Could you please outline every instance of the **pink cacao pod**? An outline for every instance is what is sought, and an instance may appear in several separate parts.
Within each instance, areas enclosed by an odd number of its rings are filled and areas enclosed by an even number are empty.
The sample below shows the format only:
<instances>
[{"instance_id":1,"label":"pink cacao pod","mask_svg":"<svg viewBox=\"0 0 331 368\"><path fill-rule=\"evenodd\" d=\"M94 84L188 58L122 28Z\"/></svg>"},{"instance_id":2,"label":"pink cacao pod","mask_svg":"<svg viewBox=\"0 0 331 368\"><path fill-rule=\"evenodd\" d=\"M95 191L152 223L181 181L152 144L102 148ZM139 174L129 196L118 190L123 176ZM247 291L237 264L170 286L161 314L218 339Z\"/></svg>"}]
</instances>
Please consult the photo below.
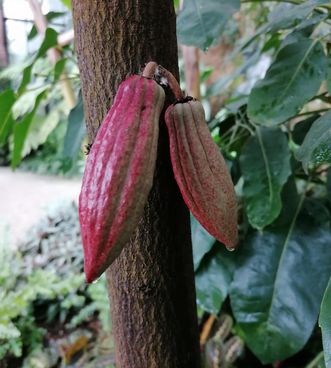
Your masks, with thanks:
<instances>
[{"instance_id":1,"label":"pink cacao pod","mask_svg":"<svg viewBox=\"0 0 331 368\"><path fill-rule=\"evenodd\" d=\"M159 118L164 104L165 96L163 89L154 80L135 75L122 82L114 99L114 103L103 122L98 132L87 159L79 201L79 215L84 253L84 266L87 282L91 282L100 276L117 257L137 226L147 200L148 195L152 186L156 159L159 128Z\"/></svg>"},{"instance_id":2,"label":"pink cacao pod","mask_svg":"<svg viewBox=\"0 0 331 368\"><path fill-rule=\"evenodd\" d=\"M191 212L206 230L229 249L236 248L238 236L237 229L237 203L233 184L225 162L217 146L213 141L206 123L203 106L199 101L191 100L186 102L179 102L167 108L165 118L169 134L171 159L174 175L184 200Z\"/></svg>"}]
</instances>

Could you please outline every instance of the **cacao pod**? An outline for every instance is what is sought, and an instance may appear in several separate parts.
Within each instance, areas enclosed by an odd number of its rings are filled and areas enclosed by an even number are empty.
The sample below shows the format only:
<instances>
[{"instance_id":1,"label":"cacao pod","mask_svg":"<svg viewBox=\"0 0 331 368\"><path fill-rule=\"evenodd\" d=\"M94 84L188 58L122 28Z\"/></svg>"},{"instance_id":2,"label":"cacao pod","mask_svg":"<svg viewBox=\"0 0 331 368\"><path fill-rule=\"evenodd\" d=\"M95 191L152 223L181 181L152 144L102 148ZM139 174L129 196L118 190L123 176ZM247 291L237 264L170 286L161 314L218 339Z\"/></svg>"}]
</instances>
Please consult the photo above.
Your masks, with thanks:
<instances>
[{"instance_id":1,"label":"cacao pod","mask_svg":"<svg viewBox=\"0 0 331 368\"><path fill-rule=\"evenodd\" d=\"M98 132L87 159L79 200L79 215L84 253L84 266L87 282L91 282L100 276L119 254L137 226L147 200L148 195L152 186L156 159L159 127L159 118L164 104L165 94L162 88L154 80L135 75L122 82L114 99L114 103L103 122Z\"/></svg>"},{"instance_id":2,"label":"cacao pod","mask_svg":"<svg viewBox=\"0 0 331 368\"><path fill-rule=\"evenodd\" d=\"M205 229L213 236L220 241L229 249L233 249L237 244L237 208L236 197L233 184L225 162L217 146L213 141L206 123L203 106L200 102L192 99L169 106L166 111L165 119L168 130L170 143L170 153L174 175L185 202L192 213Z\"/></svg>"}]
</instances>

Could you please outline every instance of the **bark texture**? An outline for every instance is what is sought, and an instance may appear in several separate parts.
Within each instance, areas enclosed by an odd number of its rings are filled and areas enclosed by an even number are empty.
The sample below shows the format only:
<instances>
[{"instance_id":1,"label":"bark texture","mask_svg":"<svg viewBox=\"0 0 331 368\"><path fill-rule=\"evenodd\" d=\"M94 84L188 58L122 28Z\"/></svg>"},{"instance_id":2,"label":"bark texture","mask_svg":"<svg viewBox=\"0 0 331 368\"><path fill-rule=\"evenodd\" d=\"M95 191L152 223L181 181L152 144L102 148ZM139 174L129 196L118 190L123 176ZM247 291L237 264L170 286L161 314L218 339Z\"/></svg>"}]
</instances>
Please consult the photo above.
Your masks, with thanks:
<instances>
[{"instance_id":1,"label":"bark texture","mask_svg":"<svg viewBox=\"0 0 331 368\"><path fill-rule=\"evenodd\" d=\"M131 239L118 258L107 271L116 353L117 368L195 368L200 366L192 254L188 211L184 204L174 179L170 162L168 137L164 122L161 120L157 164L153 187L141 221ZM139 72L147 61L153 60L164 66L178 77L175 17L172 0L100 0L96 1L72 0L77 55L80 68L86 120L90 142L92 142L99 126L110 106L114 95L120 82L130 74Z\"/></svg>"}]
</instances>

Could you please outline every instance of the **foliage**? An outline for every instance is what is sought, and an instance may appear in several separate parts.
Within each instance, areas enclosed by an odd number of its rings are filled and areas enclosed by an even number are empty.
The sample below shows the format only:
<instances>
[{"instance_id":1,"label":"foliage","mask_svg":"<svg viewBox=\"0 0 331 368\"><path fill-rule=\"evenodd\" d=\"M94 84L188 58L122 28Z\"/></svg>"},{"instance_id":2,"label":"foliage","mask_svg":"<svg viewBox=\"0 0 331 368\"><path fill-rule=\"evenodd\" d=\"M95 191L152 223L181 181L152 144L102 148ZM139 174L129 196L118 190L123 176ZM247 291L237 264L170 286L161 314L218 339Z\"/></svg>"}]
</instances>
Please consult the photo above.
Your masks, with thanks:
<instances>
[{"instance_id":1,"label":"foliage","mask_svg":"<svg viewBox=\"0 0 331 368\"><path fill-rule=\"evenodd\" d=\"M263 364L285 360L302 350L313 333L321 307L320 324L322 328L326 367L330 367L330 343L329 288L325 290L331 274L330 181L331 146L330 133L330 25L331 9L328 1L323 0L263 2L243 1L236 18L254 25L237 35L231 54L223 60L223 66L234 65L232 73L222 77L206 88L204 104L208 104L211 96L224 95L221 111L209 119L212 135L229 162L240 205L240 248L235 252L229 253L213 240L195 221L192 233L198 305L210 313L216 314L223 308L230 308L236 322L236 331ZM179 40L183 43L197 46L204 50L211 45L222 42L226 21L240 8L236 2L207 0L203 2L186 0L177 21ZM266 72L258 69L262 62L268 65ZM251 81L252 69L259 78Z\"/></svg>"},{"instance_id":2,"label":"foliage","mask_svg":"<svg viewBox=\"0 0 331 368\"><path fill-rule=\"evenodd\" d=\"M83 264L77 209L75 203L54 208L47 215L30 233L30 237L20 246L20 252L11 250L3 235L0 250L0 360L4 362L14 356L21 357L23 353L27 359L41 349L45 351L45 333L55 325L57 333L61 336L61 331L69 331L85 324L99 315L102 322L102 328L109 331L109 306L104 278L97 283L88 286L84 283Z\"/></svg>"},{"instance_id":3,"label":"foliage","mask_svg":"<svg viewBox=\"0 0 331 368\"><path fill-rule=\"evenodd\" d=\"M53 66L46 52L58 45L58 34L53 28L48 28L41 44L34 56L28 57L26 62L9 67L0 72L0 79L10 79L12 85L0 91L0 147L7 150L5 154L14 169L21 163L22 159L28 157L25 167L40 172L69 174L71 175L79 173L82 159L81 145L86 133L85 128L81 98L79 96L77 104L70 113L67 102L64 98L69 82L70 88L79 91L79 79L78 70L74 56L72 46L62 47L60 57ZM49 12L46 16L50 22L64 13ZM32 40L38 34L34 25L27 39ZM19 84L15 81L22 79ZM43 161L48 161L45 165ZM66 5L70 6L70 2Z\"/></svg>"}]
</instances>

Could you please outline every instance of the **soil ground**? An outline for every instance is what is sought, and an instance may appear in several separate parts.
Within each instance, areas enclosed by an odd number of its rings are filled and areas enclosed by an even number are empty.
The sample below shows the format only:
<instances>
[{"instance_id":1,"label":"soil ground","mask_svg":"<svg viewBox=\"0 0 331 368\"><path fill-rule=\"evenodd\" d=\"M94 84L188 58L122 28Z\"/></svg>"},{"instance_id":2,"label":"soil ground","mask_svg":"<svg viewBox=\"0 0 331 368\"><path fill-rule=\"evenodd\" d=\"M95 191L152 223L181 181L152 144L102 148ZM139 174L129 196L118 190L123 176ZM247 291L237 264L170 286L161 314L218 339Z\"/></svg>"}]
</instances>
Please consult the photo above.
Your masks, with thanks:
<instances>
[{"instance_id":1,"label":"soil ground","mask_svg":"<svg viewBox=\"0 0 331 368\"><path fill-rule=\"evenodd\" d=\"M5 234L6 240L11 246L16 248L20 241L25 236L26 232L42 218L52 206L57 205L62 201L77 200L80 189L80 179L69 179L52 176L47 176L39 175L28 172L17 171L13 172L10 168L4 167L0 167L0 238Z\"/></svg>"}]
</instances>

